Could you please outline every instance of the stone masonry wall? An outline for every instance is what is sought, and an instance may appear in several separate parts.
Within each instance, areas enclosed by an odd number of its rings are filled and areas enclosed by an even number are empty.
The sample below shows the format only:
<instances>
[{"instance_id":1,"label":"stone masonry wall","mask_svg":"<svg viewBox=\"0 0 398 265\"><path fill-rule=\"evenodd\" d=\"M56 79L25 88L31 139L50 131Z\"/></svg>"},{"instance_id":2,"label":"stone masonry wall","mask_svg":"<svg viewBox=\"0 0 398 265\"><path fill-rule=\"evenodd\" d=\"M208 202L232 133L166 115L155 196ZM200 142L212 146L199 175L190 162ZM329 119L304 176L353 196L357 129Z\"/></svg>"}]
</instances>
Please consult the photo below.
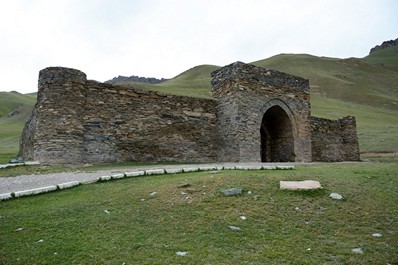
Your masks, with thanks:
<instances>
[{"instance_id":1,"label":"stone masonry wall","mask_svg":"<svg viewBox=\"0 0 398 265\"><path fill-rule=\"evenodd\" d=\"M356 131L356 124L355 117L348 116L337 120L332 120L314 117L311 117L312 150L312 160L315 161L333 162L342 161L359 161L360 157L358 142Z\"/></svg>"},{"instance_id":2,"label":"stone masonry wall","mask_svg":"<svg viewBox=\"0 0 398 265\"><path fill-rule=\"evenodd\" d=\"M126 160L151 162L156 161L205 162L216 161L216 138L215 134L216 118L215 111L217 102L210 100L169 95L156 92L134 90L91 81L86 84L87 91L86 102L86 108L83 125L85 130L84 139L84 155L86 162L93 163L100 161L115 161Z\"/></svg>"},{"instance_id":3,"label":"stone masonry wall","mask_svg":"<svg viewBox=\"0 0 398 265\"><path fill-rule=\"evenodd\" d=\"M33 159L52 164L71 163L98 163L131 160L136 161L172 161L195 162L209 162L216 161L216 101L210 100L161 94L157 92L143 91L86 80L85 74L77 70L57 67L51 67L40 71L38 100L30 119L25 127L21 141L20 154L25 159Z\"/></svg>"},{"instance_id":4,"label":"stone masonry wall","mask_svg":"<svg viewBox=\"0 0 398 265\"><path fill-rule=\"evenodd\" d=\"M24 129L21 140L20 150L20 154L25 160L27 158L55 164L65 161L83 161L83 140L84 130L82 121L85 105L85 88L86 76L83 72L74 69L53 67L42 70L39 74L39 79L37 101L33 112Z\"/></svg>"},{"instance_id":5,"label":"stone masonry wall","mask_svg":"<svg viewBox=\"0 0 398 265\"><path fill-rule=\"evenodd\" d=\"M213 72L211 82L214 99L203 99L162 94L158 92L140 90L88 80L83 72L71 68L52 67L44 69L39 73L39 87L36 105L23 131L20 146L20 154L25 160L31 159L50 164L102 163L128 160L149 162L168 161L191 162L214 162L218 161L239 162L277 162L294 161L298 162L359 160L359 152L355 118L350 116L335 121L310 116L310 93L308 80L284 73L247 64L236 62Z\"/></svg>"},{"instance_id":6,"label":"stone masonry wall","mask_svg":"<svg viewBox=\"0 0 398 265\"><path fill-rule=\"evenodd\" d=\"M276 71L242 63L236 62L212 73L212 89L213 95L218 101L218 116L219 156L220 161L261 161L260 150L261 137L260 130L264 114L273 106L278 106L285 111L292 123L295 146L294 161L311 161L311 136L308 118L310 113L310 104L309 85L307 80Z\"/></svg>"}]
</instances>

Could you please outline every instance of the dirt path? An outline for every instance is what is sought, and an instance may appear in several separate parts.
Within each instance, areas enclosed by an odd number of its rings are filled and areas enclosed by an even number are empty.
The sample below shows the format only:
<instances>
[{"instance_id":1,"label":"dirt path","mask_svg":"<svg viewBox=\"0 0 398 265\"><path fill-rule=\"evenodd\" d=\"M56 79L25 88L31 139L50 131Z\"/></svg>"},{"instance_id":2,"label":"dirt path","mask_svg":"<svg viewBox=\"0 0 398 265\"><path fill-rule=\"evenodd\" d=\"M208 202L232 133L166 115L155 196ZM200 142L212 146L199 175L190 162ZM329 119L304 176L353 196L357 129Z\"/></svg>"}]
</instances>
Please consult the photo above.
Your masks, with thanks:
<instances>
[{"instance_id":1,"label":"dirt path","mask_svg":"<svg viewBox=\"0 0 398 265\"><path fill-rule=\"evenodd\" d=\"M239 166L243 167L252 166L264 166L264 163L224 163L222 164L215 164L171 165L136 167L93 172L69 172L45 174L29 175L24 175L13 177L4 177L0 178L0 194L39 188L65 183L73 181L78 181L82 183L98 180L99 177L124 173L134 171L158 169L174 169L206 167L230 167ZM276 165L280 166L285 165L292 165L295 163L282 163L268 164L267 162L267 166L271 166Z\"/></svg>"}]
</instances>

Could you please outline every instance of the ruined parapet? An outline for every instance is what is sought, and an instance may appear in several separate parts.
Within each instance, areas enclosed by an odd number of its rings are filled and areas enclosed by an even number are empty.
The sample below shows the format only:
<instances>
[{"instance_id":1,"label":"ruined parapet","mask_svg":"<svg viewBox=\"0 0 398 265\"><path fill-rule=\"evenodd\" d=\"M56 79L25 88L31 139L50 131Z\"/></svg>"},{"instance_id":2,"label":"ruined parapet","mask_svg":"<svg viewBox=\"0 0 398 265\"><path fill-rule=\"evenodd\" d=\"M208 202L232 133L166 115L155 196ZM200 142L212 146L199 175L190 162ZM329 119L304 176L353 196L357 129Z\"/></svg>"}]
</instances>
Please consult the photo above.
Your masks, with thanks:
<instances>
[{"instance_id":1,"label":"ruined parapet","mask_svg":"<svg viewBox=\"0 0 398 265\"><path fill-rule=\"evenodd\" d=\"M360 159L360 155L358 139L357 135L356 120L354 116L348 116L339 120L341 125L341 134L343 142L344 160L347 161L359 161Z\"/></svg>"},{"instance_id":2,"label":"ruined parapet","mask_svg":"<svg viewBox=\"0 0 398 265\"><path fill-rule=\"evenodd\" d=\"M23 132L20 147L20 155L25 159L32 159L47 163L57 164L68 163L72 161L83 161L83 133L82 114L84 113L86 76L83 72L74 69L58 67L50 67L40 71L37 98L37 102Z\"/></svg>"},{"instance_id":3,"label":"ruined parapet","mask_svg":"<svg viewBox=\"0 0 398 265\"><path fill-rule=\"evenodd\" d=\"M310 97L308 80L277 71L239 62L236 62L213 72L211 81L213 97L218 101L218 113L219 161L250 161L261 162L304 161L311 161L311 150L310 129L308 119L310 112Z\"/></svg>"},{"instance_id":4,"label":"ruined parapet","mask_svg":"<svg viewBox=\"0 0 398 265\"><path fill-rule=\"evenodd\" d=\"M270 69L259 67L241 62L235 62L212 72L211 77L212 93L214 98L220 98L224 96L229 95L234 92L234 90L242 91L250 89L251 90L258 93L267 93L271 92L276 93L275 89L280 90L283 92L291 92L298 91L303 92L303 100L309 100L309 83L306 79ZM232 84L237 82L239 80L239 84L233 86Z\"/></svg>"},{"instance_id":5,"label":"ruined parapet","mask_svg":"<svg viewBox=\"0 0 398 265\"><path fill-rule=\"evenodd\" d=\"M359 161L360 159L359 149L356 128L356 124L355 117L351 116L348 116L337 120L333 120L315 117L311 117L312 157L313 161L333 162L346 161Z\"/></svg>"},{"instance_id":6,"label":"ruined parapet","mask_svg":"<svg viewBox=\"0 0 398 265\"><path fill-rule=\"evenodd\" d=\"M191 162L215 162L217 158L216 123L216 101L212 99L200 99L188 97L169 95L153 91L147 91L88 80L82 71L67 68L53 67L41 71L39 77L39 85L38 100L28 121L23 132L20 148L20 155L26 159L34 159L42 163L53 164L103 163L121 161L138 161L149 162L168 161Z\"/></svg>"}]
</instances>

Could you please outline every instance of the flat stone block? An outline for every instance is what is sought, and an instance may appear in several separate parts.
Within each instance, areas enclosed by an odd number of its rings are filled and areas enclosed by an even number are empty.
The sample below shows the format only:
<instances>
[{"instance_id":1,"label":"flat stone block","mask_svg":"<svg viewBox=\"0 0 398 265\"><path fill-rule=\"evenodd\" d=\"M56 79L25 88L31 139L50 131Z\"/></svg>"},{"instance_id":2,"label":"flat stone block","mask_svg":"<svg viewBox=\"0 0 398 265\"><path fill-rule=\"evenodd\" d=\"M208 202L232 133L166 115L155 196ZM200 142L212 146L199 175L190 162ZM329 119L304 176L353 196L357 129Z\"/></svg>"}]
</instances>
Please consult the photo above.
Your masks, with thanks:
<instances>
[{"instance_id":1,"label":"flat stone block","mask_svg":"<svg viewBox=\"0 0 398 265\"><path fill-rule=\"evenodd\" d=\"M278 168L275 166L263 166L261 167L265 170L275 170Z\"/></svg>"},{"instance_id":2,"label":"flat stone block","mask_svg":"<svg viewBox=\"0 0 398 265\"><path fill-rule=\"evenodd\" d=\"M48 192L53 191L57 189L57 186L53 185L55 186L50 186L33 189L21 191L14 192L15 197L19 197L33 195Z\"/></svg>"},{"instance_id":3,"label":"flat stone block","mask_svg":"<svg viewBox=\"0 0 398 265\"><path fill-rule=\"evenodd\" d=\"M218 166L217 165L216 170L223 170L224 168L224 166Z\"/></svg>"},{"instance_id":4,"label":"flat stone block","mask_svg":"<svg viewBox=\"0 0 398 265\"><path fill-rule=\"evenodd\" d=\"M100 179L98 180L105 181L111 180L111 176L102 176L98 178Z\"/></svg>"},{"instance_id":5,"label":"flat stone block","mask_svg":"<svg viewBox=\"0 0 398 265\"><path fill-rule=\"evenodd\" d=\"M215 170L216 168L217 167L213 167L209 166L210 167L199 167L198 169L202 171L206 171Z\"/></svg>"},{"instance_id":6,"label":"flat stone block","mask_svg":"<svg viewBox=\"0 0 398 265\"><path fill-rule=\"evenodd\" d=\"M145 171L137 171L133 172L126 172L124 175L127 177L134 177L141 176L145 175Z\"/></svg>"},{"instance_id":7,"label":"flat stone block","mask_svg":"<svg viewBox=\"0 0 398 265\"><path fill-rule=\"evenodd\" d=\"M165 169L166 173L169 174L173 174L180 173L184 170L181 168L168 168L170 169Z\"/></svg>"},{"instance_id":8,"label":"flat stone block","mask_svg":"<svg viewBox=\"0 0 398 265\"><path fill-rule=\"evenodd\" d=\"M283 170L291 170L296 168L293 166L284 166L280 165L282 166L276 166L276 169Z\"/></svg>"},{"instance_id":9,"label":"flat stone block","mask_svg":"<svg viewBox=\"0 0 398 265\"><path fill-rule=\"evenodd\" d=\"M262 166L252 166L248 165L250 166L236 166L236 170L261 170L262 168Z\"/></svg>"},{"instance_id":10,"label":"flat stone block","mask_svg":"<svg viewBox=\"0 0 398 265\"><path fill-rule=\"evenodd\" d=\"M76 186L77 186L81 183L77 181L70 181L72 182L62 183L57 185L59 189L63 189L70 188Z\"/></svg>"},{"instance_id":11,"label":"flat stone block","mask_svg":"<svg viewBox=\"0 0 398 265\"><path fill-rule=\"evenodd\" d=\"M11 193L6 193L4 194L0 194L0 201L5 200L7 200L12 198Z\"/></svg>"},{"instance_id":12,"label":"flat stone block","mask_svg":"<svg viewBox=\"0 0 398 265\"><path fill-rule=\"evenodd\" d=\"M234 166L224 166L223 169L226 170L234 170L237 168Z\"/></svg>"},{"instance_id":13,"label":"flat stone block","mask_svg":"<svg viewBox=\"0 0 398 265\"><path fill-rule=\"evenodd\" d=\"M163 169L154 169L150 170L146 170L145 173L148 175L165 174L165 170Z\"/></svg>"},{"instance_id":14,"label":"flat stone block","mask_svg":"<svg viewBox=\"0 0 398 265\"><path fill-rule=\"evenodd\" d=\"M27 166L36 165L40 165L40 162L38 161L28 161L23 163L25 164L23 165L29 165Z\"/></svg>"},{"instance_id":15,"label":"flat stone block","mask_svg":"<svg viewBox=\"0 0 398 265\"><path fill-rule=\"evenodd\" d=\"M195 172L199 170L199 168L183 168L183 172Z\"/></svg>"},{"instance_id":16,"label":"flat stone block","mask_svg":"<svg viewBox=\"0 0 398 265\"><path fill-rule=\"evenodd\" d=\"M0 169L3 168L13 167L18 166L25 165L22 163L14 163L12 164L4 164L0 165Z\"/></svg>"},{"instance_id":17,"label":"flat stone block","mask_svg":"<svg viewBox=\"0 0 398 265\"><path fill-rule=\"evenodd\" d=\"M110 176L112 177L110 178L115 179L120 179L125 177L125 175L123 174L115 174Z\"/></svg>"},{"instance_id":18,"label":"flat stone block","mask_svg":"<svg viewBox=\"0 0 398 265\"><path fill-rule=\"evenodd\" d=\"M308 180L304 180L306 181L280 181L280 189L283 190L313 190L320 189L322 188L320 182L318 181Z\"/></svg>"}]
</instances>

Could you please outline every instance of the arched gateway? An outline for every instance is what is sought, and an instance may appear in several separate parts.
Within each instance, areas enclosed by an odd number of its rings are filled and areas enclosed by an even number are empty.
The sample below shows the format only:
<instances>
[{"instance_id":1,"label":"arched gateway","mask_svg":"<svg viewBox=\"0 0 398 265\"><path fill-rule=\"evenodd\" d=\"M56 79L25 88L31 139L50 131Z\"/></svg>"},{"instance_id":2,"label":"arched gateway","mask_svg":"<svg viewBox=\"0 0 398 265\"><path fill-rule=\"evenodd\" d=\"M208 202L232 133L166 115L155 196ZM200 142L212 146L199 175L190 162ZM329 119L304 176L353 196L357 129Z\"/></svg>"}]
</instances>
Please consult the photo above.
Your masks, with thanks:
<instances>
[{"instance_id":1,"label":"arched gateway","mask_svg":"<svg viewBox=\"0 0 398 265\"><path fill-rule=\"evenodd\" d=\"M267 110L263 116L261 124L260 132L261 136L261 162L286 162L295 161L293 130L292 123L287 113L280 106L276 105Z\"/></svg>"},{"instance_id":2,"label":"arched gateway","mask_svg":"<svg viewBox=\"0 0 398 265\"><path fill-rule=\"evenodd\" d=\"M309 85L308 80L273 70L253 66L238 62L212 73L212 90L214 98L218 100L218 119L217 123L219 147L218 152L218 160L223 161L256 162L307 162L311 160L310 100Z\"/></svg>"}]
</instances>

